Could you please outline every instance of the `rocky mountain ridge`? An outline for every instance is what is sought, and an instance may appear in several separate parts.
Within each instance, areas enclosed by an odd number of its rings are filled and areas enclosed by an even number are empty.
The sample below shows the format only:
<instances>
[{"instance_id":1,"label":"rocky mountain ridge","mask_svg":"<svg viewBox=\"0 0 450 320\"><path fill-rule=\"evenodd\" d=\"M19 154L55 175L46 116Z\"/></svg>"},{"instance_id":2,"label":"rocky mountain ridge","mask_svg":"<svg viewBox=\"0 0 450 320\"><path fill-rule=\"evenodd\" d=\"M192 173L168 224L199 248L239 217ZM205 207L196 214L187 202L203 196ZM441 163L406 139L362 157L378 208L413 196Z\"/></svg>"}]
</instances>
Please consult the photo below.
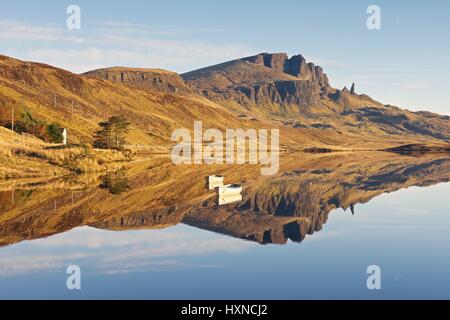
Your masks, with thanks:
<instances>
[{"instance_id":1,"label":"rocky mountain ridge","mask_svg":"<svg viewBox=\"0 0 450 320\"><path fill-rule=\"evenodd\" d=\"M183 79L200 93L213 100L232 99L240 103L255 103L260 106L268 103L285 104L308 105L319 103L321 95L326 95L331 89L328 78L322 68L311 63L307 63L305 58L301 55L296 55L290 58L284 53L262 53L257 55L244 58L182 74Z\"/></svg>"},{"instance_id":2,"label":"rocky mountain ridge","mask_svg":"<svg viewBox=\"0 0 450 320\"><path fill-rule=\"evenodd\" d=\"M187 93L191 92L191 89L187 87L180 75L176 73L160 69L142 69L119 67L99 69L84 73L83 75L111 81L129 86L134 88L148 90L159 91L171 93Z\"/></svg>"}]
</instances>

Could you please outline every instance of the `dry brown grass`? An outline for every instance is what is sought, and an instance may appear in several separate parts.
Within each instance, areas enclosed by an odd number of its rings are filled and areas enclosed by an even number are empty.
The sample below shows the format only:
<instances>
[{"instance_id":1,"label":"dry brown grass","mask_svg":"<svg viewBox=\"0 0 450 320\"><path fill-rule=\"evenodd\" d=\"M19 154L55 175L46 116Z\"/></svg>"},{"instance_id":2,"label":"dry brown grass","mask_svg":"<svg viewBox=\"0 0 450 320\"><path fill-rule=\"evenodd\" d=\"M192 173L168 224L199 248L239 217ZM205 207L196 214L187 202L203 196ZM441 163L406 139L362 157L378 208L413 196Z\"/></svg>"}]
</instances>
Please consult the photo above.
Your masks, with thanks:
<instances>
[{"instance_id":1,"label":"dry brown grass","mask_svg":"<svg viewBox=\"0 0 450 320\"><path fill-rule=\"evenodd\" d=\"M78 173L99 172L119 166L130 159L121 152L110 150L97 150L88 145L76 145L72 146L52 145L33 137L20 135L4 128L0 127L0 179L6 179L41 176L50 176L66 174L72 172Z\"/></svg>"}]
</instances>

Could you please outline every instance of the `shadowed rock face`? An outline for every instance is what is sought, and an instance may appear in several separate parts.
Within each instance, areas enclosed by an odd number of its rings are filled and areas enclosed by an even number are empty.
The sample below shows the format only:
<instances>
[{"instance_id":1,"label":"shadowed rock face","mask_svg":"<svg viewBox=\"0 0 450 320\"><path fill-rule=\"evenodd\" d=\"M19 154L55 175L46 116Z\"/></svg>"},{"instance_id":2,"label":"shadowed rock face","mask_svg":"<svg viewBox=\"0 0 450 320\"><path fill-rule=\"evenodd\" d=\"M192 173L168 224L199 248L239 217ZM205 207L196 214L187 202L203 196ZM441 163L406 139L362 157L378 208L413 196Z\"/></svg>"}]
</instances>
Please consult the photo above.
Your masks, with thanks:
<instances>
[{"instance_id":1,"label":"shadowed rock face","mask_svg":"<svg viewBox=\"0 0 450 320\"><path fill-rule=\"evenodd\" d=\"M232 99L240 103L255 103L259 105L263 105L272 103L279 104L310 105L319 103L321 95L326 94L330 88L328 79L322 68L306 62L303 56L297 55L290 58L284 53L270 54L266 53L256 55L187 73L182 76L191 86L204 95L213 100Z\"/></svg>"},{"instance_id":2,"label":"shadowed rock face","mask_svg":"<svg viewBox=\"0 0 450 320\"><path fill-rule=\"evenodd\" d=\"M273 103L282 104L284 103L289 104L295 104L301 106L305 106L317 103L320 101L320 88L311 81L278 81L268 84L256 85L252 87L240 87L239 90L246 95L247 98L261 105Z\"/></svg>"},{"instance_id":3,"label":"shadowed rock face","mask_svg":"<svg viewBox=\"0 0 450 320\"><path fill-rule=\"evenodd\" d=\"M248 211L249 212L219 208L212 210L197 210L186 215L183 220L183 223L203 229L224 234L243 239L257 242L261 244L285 244L290 240L294 242L302 242L307 235L311 235L315 232L320 231L328 218L328 213L318 214L317 216L303 217L285 217L275 216L268 214L261 214Z\"/></svg>"},{"instance_id":4,"label":"shadowed rock face","mask_svg":"<svg viewBox=\"0 0 450 320\"><path fill-rule=\"evenodd\" d=\"M321 87L329 87L329 81L327 75L324 73L322 68L311 63L307 63L305 58L301 55L296 55L290 58L284 53L277 53L273 54L265 53L245 58L242 59L256 64L263 65L271 69L291 75L299 78L303 80L309 80Z\"/></svg>"}]
</instances>

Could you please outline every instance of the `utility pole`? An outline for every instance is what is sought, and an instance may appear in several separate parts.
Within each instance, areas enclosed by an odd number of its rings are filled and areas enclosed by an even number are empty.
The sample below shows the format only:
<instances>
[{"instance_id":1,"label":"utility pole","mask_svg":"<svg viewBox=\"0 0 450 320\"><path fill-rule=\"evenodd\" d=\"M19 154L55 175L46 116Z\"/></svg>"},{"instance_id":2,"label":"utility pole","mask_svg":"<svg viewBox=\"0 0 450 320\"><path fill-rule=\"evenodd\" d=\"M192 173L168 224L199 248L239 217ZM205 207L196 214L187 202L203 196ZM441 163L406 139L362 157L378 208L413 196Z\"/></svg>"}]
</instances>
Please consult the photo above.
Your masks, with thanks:
<instances>
[{"instance_id":1,"label":"utility pole","mask_svg":"<svg viewBox=\"0 0 450 320\"><path fill-rule=\"evenodd\" d=\"M12 106L12 111L11 124L11 128L14 133L14 106Z\"/></svg>"}]
</instances>

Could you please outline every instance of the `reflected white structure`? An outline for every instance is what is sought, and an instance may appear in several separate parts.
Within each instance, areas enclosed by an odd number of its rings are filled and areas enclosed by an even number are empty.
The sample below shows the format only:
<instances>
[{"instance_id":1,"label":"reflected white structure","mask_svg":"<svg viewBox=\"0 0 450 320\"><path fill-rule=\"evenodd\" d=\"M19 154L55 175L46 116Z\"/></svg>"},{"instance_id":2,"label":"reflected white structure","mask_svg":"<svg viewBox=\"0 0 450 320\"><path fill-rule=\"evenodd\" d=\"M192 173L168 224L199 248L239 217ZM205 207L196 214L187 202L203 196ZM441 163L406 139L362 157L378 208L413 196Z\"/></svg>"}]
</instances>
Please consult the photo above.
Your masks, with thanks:
<instances>
[{"instance_id":1,"label":"reflected white structure","mask_svg":"<svg viewBox=\"0 0 450 320\"><path fill-rule=\"evenodd\" d=\"M242 190L242 186L238 184L228 184L230 185L221 186L216 188L216 190L218 201L218 206L236 202L242 201L242 196L241 194Z\"/></svg>"},{"instance_id":2,"label":"reflected white structure","mask_svg":"<svg viewBox=\"0 0 450 320\"><path fill-rule=\"evenodd\" d=\"M228 195L239 194L242 192L242 185L236 184L230 184L224 186L218 187L218 194L220 195L224 195L224 194Z\"/></svg>"},{"instance_id":3,"label":"reflected white structure","mask_svg":"<svg viewBox=\"0 0 450 320\"><path fill-rule=\"evenodd\" d=\"M223 205L242 201L242 199L243 199L241 194L223 194L218 196L218 206Z\"/></svg>"}]
</instances>

